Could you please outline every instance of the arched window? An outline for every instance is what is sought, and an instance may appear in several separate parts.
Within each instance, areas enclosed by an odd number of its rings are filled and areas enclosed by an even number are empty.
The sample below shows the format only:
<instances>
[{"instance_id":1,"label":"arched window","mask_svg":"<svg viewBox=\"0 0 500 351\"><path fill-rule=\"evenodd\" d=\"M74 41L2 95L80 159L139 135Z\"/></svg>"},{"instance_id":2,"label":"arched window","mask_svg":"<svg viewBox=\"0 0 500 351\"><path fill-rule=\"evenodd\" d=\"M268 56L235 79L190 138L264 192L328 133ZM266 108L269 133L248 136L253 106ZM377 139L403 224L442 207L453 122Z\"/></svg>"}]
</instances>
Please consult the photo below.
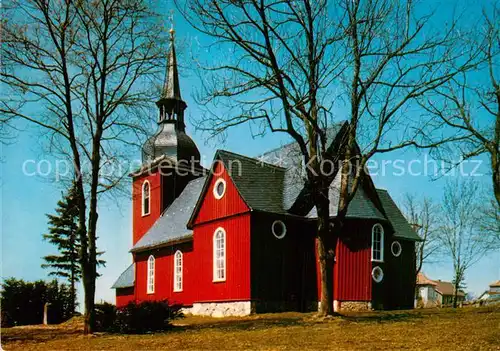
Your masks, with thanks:
<instances>
[{"instance_id":1,"label":"arched window","mask_svg":"<svg viewBox=\"0 0 500 351\"><path fill-rule=\"evenodd\" d=\"M226 234L224 228L217 228L214 234L213 241L213 282L226 281Z\"/></svg>"},{"instance_id":2,"label":"arched window","mask_svg":"<svg viewBox=\"0 0 500 351\"><path fill-rule=\"evenodd\" d=\"M181 292L183 288L183 255L181 251L177 250L174 255L174 292Z\"/></svg>"},{"instance_id":3,"label":"arched window","mask_svg":"<svg viewBox=\"0 0 500 351\"><path fill-rule=\"evenodd\" d=\"M148 257L147 274L147 292L148 294L152 294L154 293L155 285L155 259L153 255L152 255Z\"/></svg>"},{"instance_id":4,"label":"arched window","mask_svg":"<svg viewBox=\"0 0 500 351\"><path fill-rule=\"evenodd\" d=\"M384 258L384 231L382 225L379 224L375 224L372 228L372 261L383 262Z\"/></svg>"},{"instance_id":5,"label":"arched window","mask_svg":"<svg viewBox=\"0 0 500 351\"><path fill-rule=\"evenodd\" d=\"M150 185L149 181L145 181L142 186L142 214L143 216L151 214L150 213Z\"/></svg>"}]
</instances>

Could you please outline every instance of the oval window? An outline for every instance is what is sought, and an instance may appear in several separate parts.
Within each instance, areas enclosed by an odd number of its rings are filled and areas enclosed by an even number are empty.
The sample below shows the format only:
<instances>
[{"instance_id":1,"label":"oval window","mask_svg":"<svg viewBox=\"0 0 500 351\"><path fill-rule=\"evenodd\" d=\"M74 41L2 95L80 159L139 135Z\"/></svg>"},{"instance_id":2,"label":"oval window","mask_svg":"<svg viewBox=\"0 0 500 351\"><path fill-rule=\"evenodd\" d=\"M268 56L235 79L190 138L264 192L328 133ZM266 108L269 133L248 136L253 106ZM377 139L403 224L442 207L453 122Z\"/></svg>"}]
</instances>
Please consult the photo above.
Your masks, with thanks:
<instances>
[{"instance_id":1,"label":"oval window","mask_svg":"<svg viewBox=\"0 0 500 351\"><path fill-rule=\"evenodd\" d=\"M286 227L285 223L279 220L277 220L273 222L272 227L272 232L275 237L279 239L281 239L285 237L286 233Z\"/></svg>"},{"instance_id":2,"label":"oval window","mask_svg":"<svg viewBox=\"0 0 500 351\"><path fill-rule=\"evenodd\" d=\"M220 178L215 182L213 190L214 197L217 199L221 199L224 196L226 188L226 183L224 179Z\"/></svg>"},{"instance_id":3,"label":"oval window","mask_svg":"<svg viewBox=\"0 0 500 351\"><path fill-rule=\"evenodd\" d=\"M382 269L378 266L377 266L373 268L372 272L372 276L373 280L377 283L380 283L383 279L384 274Z\"/></svg>"},{"instance_id":4,"label":"oval window","mask_svg":"<svg viewBox=\"0 0 500 351\"><path fill-rule=\"evenodd\" d=\"M401 245L398 241L394 241L391 245L391 250L392 254L396 257L400 256L402 249Z\"/></svg>"}]
</instances>

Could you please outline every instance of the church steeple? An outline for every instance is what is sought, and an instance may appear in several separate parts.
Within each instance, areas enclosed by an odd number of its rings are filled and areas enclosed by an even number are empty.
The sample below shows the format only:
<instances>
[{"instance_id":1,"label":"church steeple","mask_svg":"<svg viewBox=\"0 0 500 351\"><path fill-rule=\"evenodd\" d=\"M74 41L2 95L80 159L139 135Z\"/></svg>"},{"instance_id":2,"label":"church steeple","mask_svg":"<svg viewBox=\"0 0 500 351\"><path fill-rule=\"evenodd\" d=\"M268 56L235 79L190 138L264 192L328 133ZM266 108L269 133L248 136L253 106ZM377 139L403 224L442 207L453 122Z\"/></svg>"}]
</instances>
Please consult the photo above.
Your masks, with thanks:
<instances>
[{"instance_id":1,"label":"church steeple","mask_svg":"<svg viewBox=\"0 0 500 351\"><path fill-rule=\"evenodd\" d=\"M181 97L175 47L174 42L174 36L175 32L172 27L170 30L170 47L167 57L167 61L165 78L160 98L156 103L159 109L159 118L158 123L173 123L179 131L185 131L184 116L184 111L187 106Z\"/></svg>"},{"instance_id":2,"label":"church steeple","mask_svg":"<svg viewBox=\"0 0 500 351\"><path fill-rule=\"evenodd\" d=\"M172 160L177 161L183 160L199 168L200 153L195 143L185 132L184 112L187 106L181 97L178 70L174 42L174 31L172 27L170 30L170 48L167 56L166 73L164 82L160 98L156 103L159 109L158 130L144 143L142 152L143 162L150 162L160 157L165 156Z\"/></svg>"}]
</instances>

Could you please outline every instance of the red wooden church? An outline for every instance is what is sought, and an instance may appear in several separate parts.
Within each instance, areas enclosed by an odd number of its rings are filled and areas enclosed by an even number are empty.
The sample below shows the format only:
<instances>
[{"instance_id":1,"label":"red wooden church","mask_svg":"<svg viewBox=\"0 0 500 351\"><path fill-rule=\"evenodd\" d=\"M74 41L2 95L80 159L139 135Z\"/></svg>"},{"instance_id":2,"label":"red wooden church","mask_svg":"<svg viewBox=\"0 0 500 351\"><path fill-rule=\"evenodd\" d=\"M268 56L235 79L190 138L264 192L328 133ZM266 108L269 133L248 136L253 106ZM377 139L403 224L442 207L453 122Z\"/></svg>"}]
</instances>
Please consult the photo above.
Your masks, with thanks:
<instances>
[{"instance_id":1,"label":"red wooden church","mask_svg":"<svg viewBox=\"0 0 500 351\"><path fill-rule=\"evenodd\" d=\"M199 164L200 154L193 140L185 133L184 112L187 106L181 97L172 32L165 83L157 105L159 110L158 130L143 146L143 166L131 175L133 179L133 264L124 271L114 284L117 306L122 306L130 301L164 300L182 304L193 314L218 316L245 315L256 312L293 310L302 311L316 309L320 299L319 276L315 245L316 211L309 201L297 145L289 144L256 158L252 158L222 150L218 150L208 173ZM415 284L415 241L419 239L387 192L376 188L367 175L349 207L345 232L337 246L334 268L334 309L396 309L413 307ZM330 194L331 213L336 214L340 172L332 183ZM342 137L346 124L329 129L331 140Z\"/></svg>"}]
</instances>

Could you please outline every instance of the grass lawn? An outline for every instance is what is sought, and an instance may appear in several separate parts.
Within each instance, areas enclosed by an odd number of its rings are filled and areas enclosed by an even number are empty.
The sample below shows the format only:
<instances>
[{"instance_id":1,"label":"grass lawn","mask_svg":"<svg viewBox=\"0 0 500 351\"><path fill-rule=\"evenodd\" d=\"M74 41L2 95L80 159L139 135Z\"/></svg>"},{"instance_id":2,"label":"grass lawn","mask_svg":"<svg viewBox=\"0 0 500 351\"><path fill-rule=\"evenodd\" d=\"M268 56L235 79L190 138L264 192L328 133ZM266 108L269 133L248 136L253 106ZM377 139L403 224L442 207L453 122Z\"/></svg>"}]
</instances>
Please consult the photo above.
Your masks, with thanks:
<instances>
[{"instance_id":1,"label":"grass lawn","mask_svg":"<svg viewBox=\"0 0 500 351\"><path fill-rule=\"evenodd\" d=\"M187 317L176 322L173 330L165 333L138 335L99 334L87 337L81 334L81 320L72 320L60 326L27 326L2 329L2 346L4 350L180 350L236 350L247 349L270 350L302 350L307 349L328 350L335 349L376 350L404 349L419 350L500 350L500 307L479 308L469 307L457 310L449 309L439 309L389 312L352 313L326 320L318 320L314 314L287 313L259 315L241 318L216 319L205 317Z\"/></svg>"}]
</instances>

